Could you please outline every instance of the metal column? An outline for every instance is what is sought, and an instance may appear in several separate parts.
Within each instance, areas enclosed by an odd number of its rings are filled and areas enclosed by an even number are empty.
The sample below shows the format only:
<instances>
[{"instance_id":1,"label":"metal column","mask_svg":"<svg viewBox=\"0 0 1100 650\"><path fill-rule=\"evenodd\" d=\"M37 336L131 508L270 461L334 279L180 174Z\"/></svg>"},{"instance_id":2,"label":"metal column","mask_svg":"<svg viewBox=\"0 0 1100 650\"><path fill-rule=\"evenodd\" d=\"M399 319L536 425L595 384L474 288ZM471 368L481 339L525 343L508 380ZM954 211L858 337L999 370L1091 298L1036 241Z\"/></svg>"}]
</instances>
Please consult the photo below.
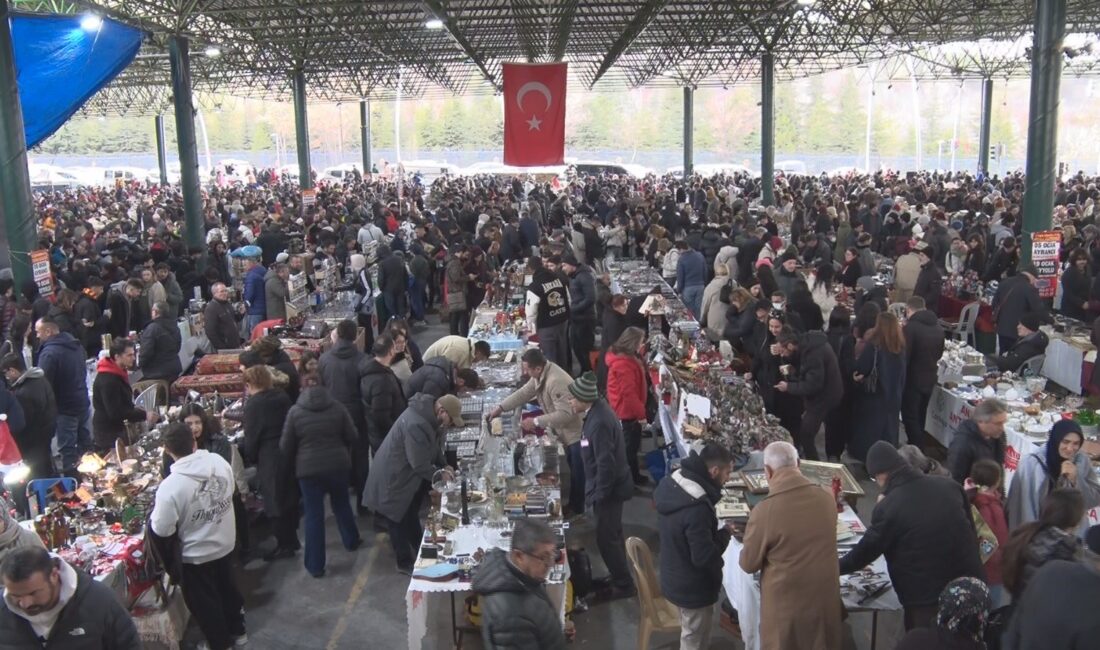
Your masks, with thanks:
<instances>
[{"instance_id":1,"label":"metal column","mask_svg":"<svg viewBox=\"0 0 1100 650\"><path fill-rule=\"evenodd\" d=\"M683 160L684 176L685 182L693 173L693 130L694 126L693 111L693 87L683 87Z\"/></svg>"},{"instance_id":2,"label":"metal column","mask_svg":"<svg viewBox=\"0 0 1100 650\"><path fill-rule=\"evenodd\" d=\"M1031 261L1031 233L1051 228L1057 167L1057 123L1062 63L1062 50L1066 27L1066 0L1035 0L1035 21L1032 51L1031 84L1026 166L1026 181L1023 210L1023 222L1024 240L1021 252L1024 261Z\"/></svg>"},{"instance_id":3,"label":"metal column","mask_svg":"<svg viewBox=\"0 0 1100 650\"><path fill-rule=\"evenodd\" d=\"M993 80L989 78L983 78L981 88L982 96L979 138L978 167L978 172L988 175L989 169L991 138L991 125L993 90Z\"/></svg>"},{"instance_id":4,"label":"metal column","mask_svg":"<svg viewBox=\"0 0 1100 650\"><path fill-rule=\"evenodd\" d=\"M156 149L159 173L160 185L165 186L169 185L167 171L166 137L163 114L155 116L155 127Z\"/></svg>"},{"instance_id":5,"label":"metal column","mask_svg":"<svg viewBox=\"0 0 1100 650\"><path fill-rule=\"evenodd\" d=\"M181 188L183 196L185 221L185 242L189 248L196 247L205 250L205 230L202 212L202 200L198 164L188 40L181 36L170 36L169 41L169 51L178 151L181 170Z\"/></svg>"},{"instance_id":6,"label":"metal column","mask_svg":"<svg viewBox=\"0 0 1100 650\"><path fill-rule=\"evenodd\" d=\"M363 172L364 177L371 172L372 167L371 154L370 108L369 100L365 99L360 101L361 140Z\"/></svg>"},{"instance_id":7,"label":"metal column","mask_svg":"<svg viewBox=\"0 0 1100 650\"><path fill-rule=\"evenodd\" d=\"M310 156L305 75L301 69L296 69L292 77L295 123L297 159L299 168L299 184L302 189L309 189L313 187L312 171Z\"/></svg>"},{"instance_id":8,"label":"metal column","mask_svg":"<svg viewBox=\"0 0 1100 650\"><path fill-rule=\"evenodd\" d=\"M761 184L762 194L761 198L763 205L770 206L775 204L774 195L774 165L775 159L774 138L774 56L771 52L766 52L762 55L761 64Z\"/></svg>"},{"instance_id":9,"label":"metal column","mask_svg":"<svg viewBox=\"0 0 1100 650\"><path fill-rule=\"evenodd\" d=\"M37 244L36 228L29 174L24 124L18 88L9 18L10 9L7 0L0 0L0 215L3 219L4 228L0 236L0 266L11 266L17 292L24 283L33 277L30 266L29 253Z\"/></svg>"}]
</instances>

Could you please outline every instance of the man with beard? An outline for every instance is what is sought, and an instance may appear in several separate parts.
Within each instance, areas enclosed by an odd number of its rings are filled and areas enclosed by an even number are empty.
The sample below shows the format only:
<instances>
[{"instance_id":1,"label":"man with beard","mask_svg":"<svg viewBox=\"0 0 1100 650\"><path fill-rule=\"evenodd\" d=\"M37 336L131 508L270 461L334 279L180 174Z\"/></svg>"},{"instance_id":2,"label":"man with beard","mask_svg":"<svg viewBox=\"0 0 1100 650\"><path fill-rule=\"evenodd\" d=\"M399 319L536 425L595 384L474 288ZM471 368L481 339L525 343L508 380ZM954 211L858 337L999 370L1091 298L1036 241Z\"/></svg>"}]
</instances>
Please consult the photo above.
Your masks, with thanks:
<instances>
[{"instance_id":1,"label":"man with beard","mask_svg":"<svg viewBox=\"0 0 1100 650\"><path fill-rule=\"evenodd\" d=\"M75 569L59 558L52 557L44 548L26 547L15 550L6 557L0 570L4 588L3 602L0 606L0 639L13 648L78 647L90 650L140 650L143 646L132 618L106 585Z\"/></svg>"}]
</instances>

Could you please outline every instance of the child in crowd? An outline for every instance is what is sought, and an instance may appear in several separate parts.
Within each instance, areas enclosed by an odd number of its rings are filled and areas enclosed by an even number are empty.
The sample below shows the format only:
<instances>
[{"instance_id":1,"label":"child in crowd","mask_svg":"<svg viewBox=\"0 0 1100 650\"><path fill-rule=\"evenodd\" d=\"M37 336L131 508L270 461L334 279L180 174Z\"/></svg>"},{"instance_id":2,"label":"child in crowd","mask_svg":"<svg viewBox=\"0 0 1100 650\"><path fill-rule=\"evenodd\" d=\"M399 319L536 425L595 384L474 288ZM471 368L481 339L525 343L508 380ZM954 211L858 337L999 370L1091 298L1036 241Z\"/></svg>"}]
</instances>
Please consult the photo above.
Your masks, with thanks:
<instances>
[{"instance_id":1,"label":"child in crowd","mask_svg":"<svg viewBox=\"0 0 1100 650\"><path fill-rule=\"evenodd\" d=\"M993 609L1007 604L1007 594L1004 590L1001 565L1004 546L1009 536L1001 488L1003 477L1002 468L997 462L989 459L975 461L966 482L966 487L972 503L996 538L997 547L988 558L982 553Z\"/></svg>"}]
</instances>

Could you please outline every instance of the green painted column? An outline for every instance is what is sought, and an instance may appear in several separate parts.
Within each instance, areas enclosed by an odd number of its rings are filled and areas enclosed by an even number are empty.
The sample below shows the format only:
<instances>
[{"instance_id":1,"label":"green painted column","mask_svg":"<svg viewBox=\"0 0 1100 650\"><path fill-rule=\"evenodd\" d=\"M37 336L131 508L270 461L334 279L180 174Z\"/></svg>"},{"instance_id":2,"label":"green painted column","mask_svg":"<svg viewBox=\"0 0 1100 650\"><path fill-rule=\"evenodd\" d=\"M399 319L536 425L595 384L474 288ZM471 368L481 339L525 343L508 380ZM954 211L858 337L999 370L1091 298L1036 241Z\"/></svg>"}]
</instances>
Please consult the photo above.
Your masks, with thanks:
<instances>
[{"instance_id":1,"label":"green painted column","mask_svg":"<svg viewBox=\"0 0 1100 650\"><path fill-rule=\"evenodd\" d=\"M24 122L18 88L9 18L10 10L7 0L0 0L0 215L3 219L4 228L0 238L0 267L10 264L17 291L27 281L33 279L28 253L37 246L36 223L29 174Z\"/></svg>"},{"instance_id":2,"label":"green painted column","mask_svg":"<svg viewBox=\"0 0 1100 650\"><path fill-rule=\"evenodd\" d=\"M993 91L993 80L989 78L982 78L982 99L980 120L978 170L988 175L989 171L991 138L991 126Z\"/></svg>"},{"instance_id":3,"label":"green painted column","mask_svg":"<svg viewBox=\"0 0 1100 650\"><path fill-rule=\"evenodd\" d=\"M164 119L163 115L157 115L155 118L155 130L158 166L160 182L161 186L168 186L166 142Z\"/></svg>"},{"instance_id":4,"label":"green painted column","mask_svg":"<svg viewBox=\"0 0 1100 650\"><path fill-rule=\"evenodd\" d=\"M306 85L304 73L300 68L294 71L292 80L293 90L297 158L298 162L300 187L304 189L311 189L313 185L310 157L306 89Z\"/></svg>"},{"instance_id":5,"label":"green painted column","mask_svg":"<svg viewBox=\"0 0 1100 650\"><path fill-rule=\"evenodd\" d=\"M693 173L693 137L694 119L693 108L694 104L693 99L693 88L689 87L683 87L683 157L684 179L688 179Z\"/></svg>"},{"instance_id":6,"label":"green painted column","mask_svg":"<svg viewBox=\"0 0 1100 650\"><path fill-rule=\"evenodd\" d=\"M1057 167L1057 123L1060 94L1063 42L1066 29L1066 0L1036 0L1034 33L1032 49L1031 84L1027 143L1026 182L1023 209L1023 224L1024 240L1021 252L1024 260L1031 261L1031 233L1051 228Z\"/></svg>"},{"instance_id":7,"label":"green painted column","mask_svg":"<svg viewBox=\"0 0 1100 650\"><path fill-rule=\"evenodd\" d=\"M762 203L766 206L775 205L774 192L775 135L774 130L774 55L770 52L765 52L761 59L761 171Z\"/></svg>"},{"instance_id":8,"label":"green painted column","mask_svg":"<svg viewBox=\"0 0 1100 650\"><path fill-rule=\"evenodd\" d=\"M370 173L372 168L371 151L370 110L370 105L369 100L365 99L360 101L361 140L363 172L364 176Z\"/></svg>"},{"instance_id":9,"label":"green painted column","mask_svg":"<svg viewBox=\"0 0 1100 650\"><path fill-rule=\"evenodd\" d=\"M170 36L169 41L169 51L177 141L181 173L181 190L183 197L185 222L184 227L184 239L188 247L197 247L205 251L205 230L202 209L203 203L198 161L189 53L189 41L183 36Z\"/></svg>"}]
</instances>

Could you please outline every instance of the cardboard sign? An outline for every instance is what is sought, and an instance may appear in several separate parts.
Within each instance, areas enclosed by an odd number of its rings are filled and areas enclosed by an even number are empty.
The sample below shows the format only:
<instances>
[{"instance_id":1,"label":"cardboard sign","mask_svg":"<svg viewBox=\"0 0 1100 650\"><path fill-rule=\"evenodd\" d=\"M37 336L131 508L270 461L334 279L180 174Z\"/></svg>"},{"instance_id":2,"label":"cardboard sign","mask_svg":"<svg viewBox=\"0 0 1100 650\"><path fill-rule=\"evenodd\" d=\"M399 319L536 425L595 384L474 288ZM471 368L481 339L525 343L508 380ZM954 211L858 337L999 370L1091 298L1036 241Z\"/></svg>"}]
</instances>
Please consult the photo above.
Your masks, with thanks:
<instances>
[{"instance_id":1,"label":"cardboard sign","mask_svg":"<svg viewBox=\"0 0 1100 650\"><path fill-rule=\"evenodd\" d=\"M53 280L50 266L49 251L42 249L31 251L30 257L33 279L37 286L42 297L47 297L53 294Z\"/></svg>"},{"instance_id":2,"label":"cardboard sign","mask_svg":"<svg viewBox=\"0 0 1100 650\"><path fill-rule=\"evenodd\" d=\"M309 207L315 205L317 200L317 191L314 189L302 189L302 200L303 206Z\"/></svg>"},{"instance_id":3,"label":"cardboard sign","mask_svg":"<svg viewBox=\"0 0 1100 650\"><path fill-rule=\"evenodd\" d=\"M1061 234L1057 231L1040 231L1031 234L1032 248L1031 259L1038 272L1036 287L1041 298L1053 298L1056 292L1059 275L1059 255L1061 243Z\"/></svg>"}]
</instances>

